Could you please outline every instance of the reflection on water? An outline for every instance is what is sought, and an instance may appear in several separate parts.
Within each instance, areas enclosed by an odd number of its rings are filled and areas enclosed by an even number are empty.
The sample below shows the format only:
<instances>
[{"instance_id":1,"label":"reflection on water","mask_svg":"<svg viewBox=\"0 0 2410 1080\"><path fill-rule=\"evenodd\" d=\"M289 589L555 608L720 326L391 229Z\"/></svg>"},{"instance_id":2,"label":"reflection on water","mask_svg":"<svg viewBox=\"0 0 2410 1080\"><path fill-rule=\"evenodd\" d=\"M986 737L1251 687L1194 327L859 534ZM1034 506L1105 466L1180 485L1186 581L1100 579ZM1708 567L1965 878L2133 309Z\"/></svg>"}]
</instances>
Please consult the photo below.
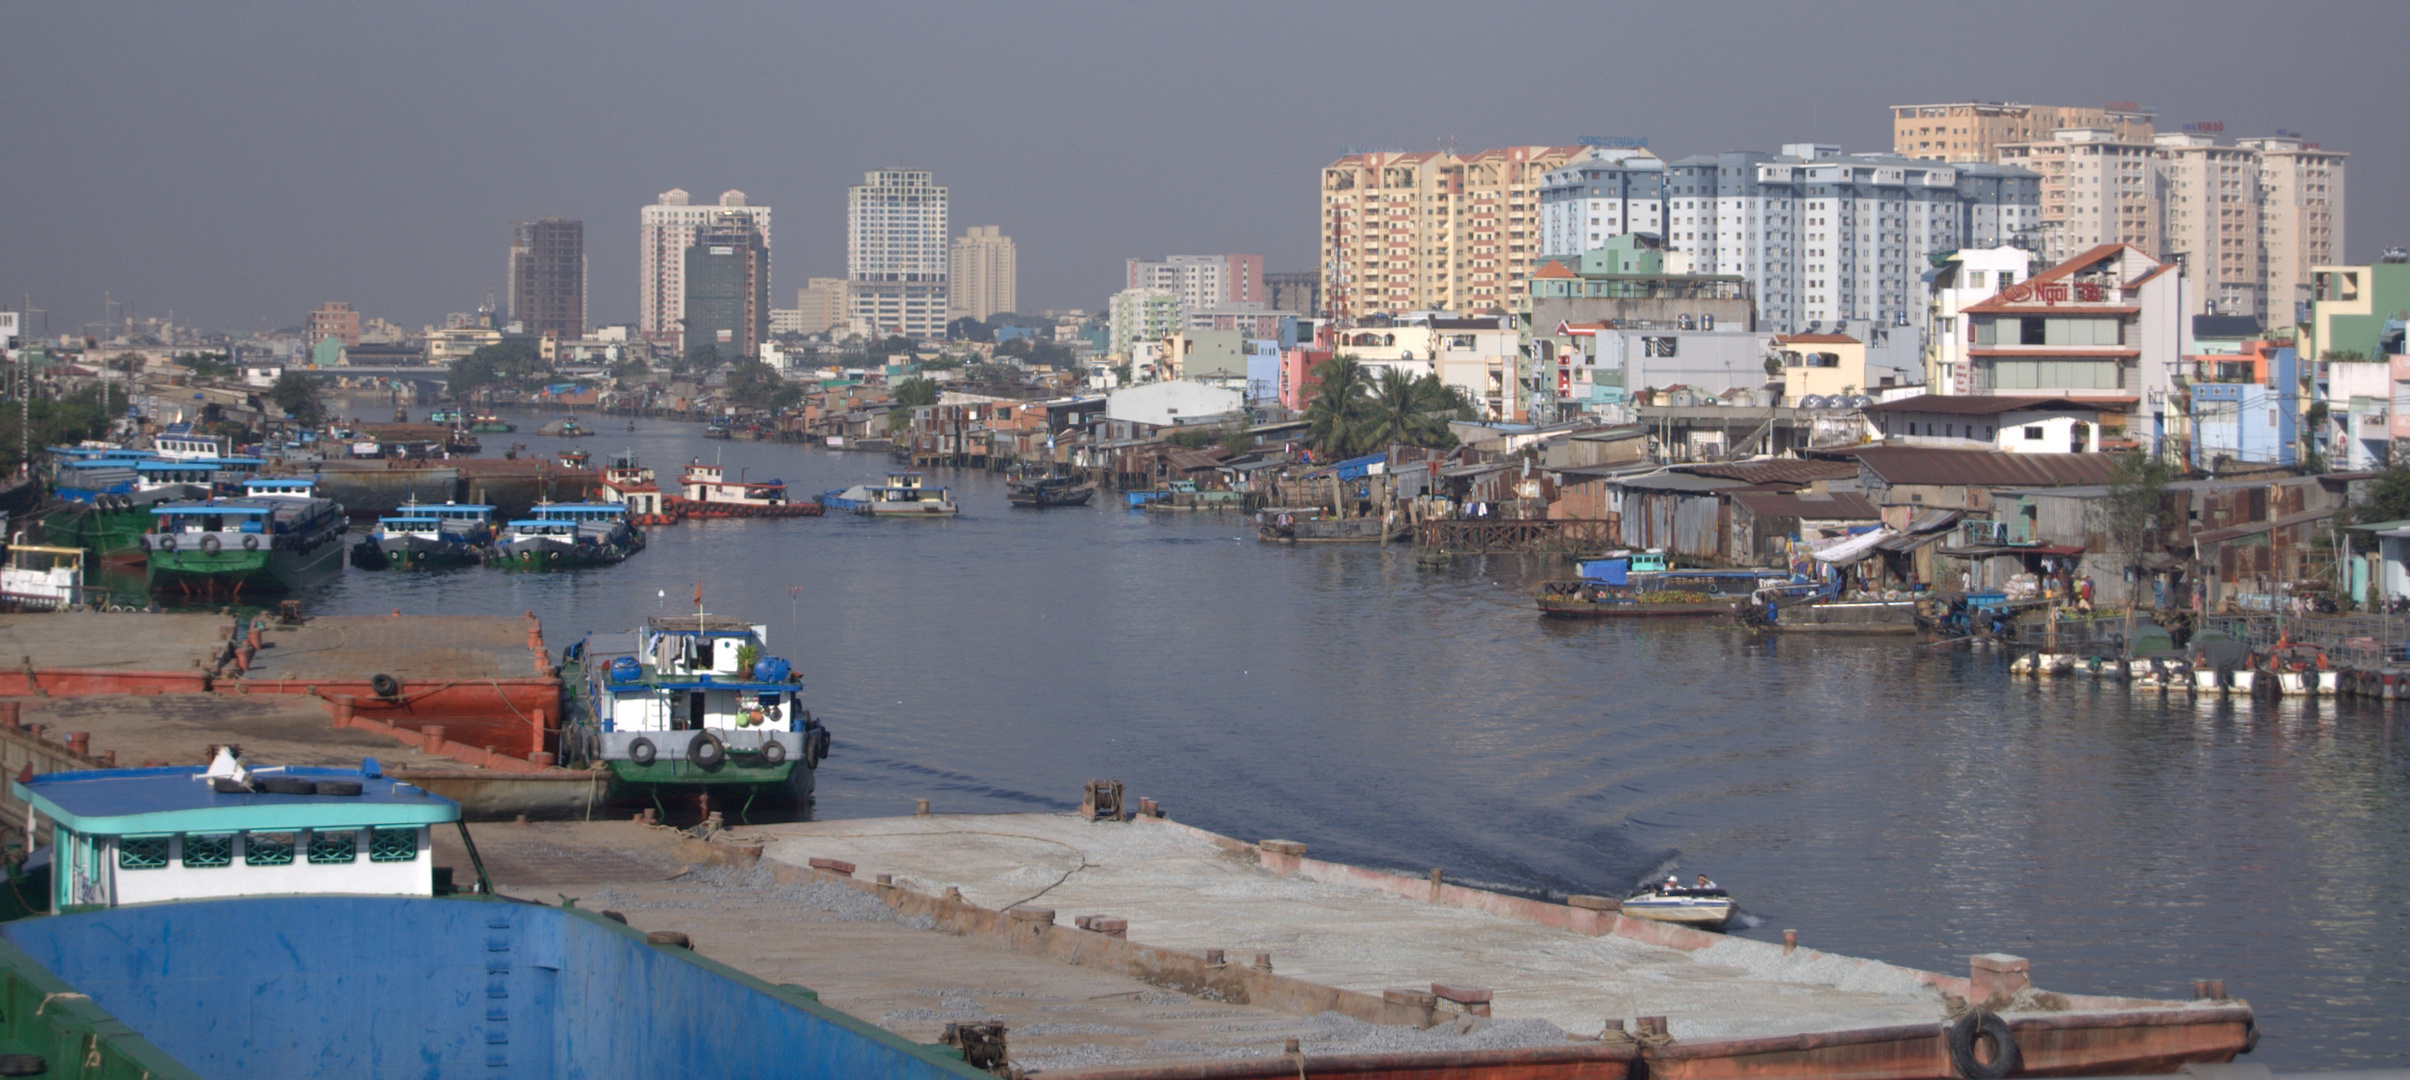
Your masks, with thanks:
<instances>
[{"instance_id":1,"label":"reflection on water","mask_svg":"<svg viewBox=\"0 0 2410 1080\"><path fill-rule=\"evenodd\" d=\"M1000 479L941 472L965 507L956 521L718 520L655 530L650 548L621 567L553 574L350 571L304 597L317 612L537 612L555 648L586 632L626 628L653 611L687 610L699 583L712 610L769 623L773 652L793 657L838 742L821 775L821 817L908 813L919 796L946 812L1070 808L1084 780L1118 777L1183 820L1244 838L1293 837L1324 855L1538 894L1616 891L1651 873L1705 871L1736 889L1754 937L1796 928L1811 946L1947 971L1994 949L2028 956L2045 987L2184 998L2193 978L2222 977L2261 1011L2264 1064L2325 1068L2408 1053L2403 840L2410 836L2398 707L2372 703L2197 701L2085 680L2010 680L2000 654L1917 649L1898 640L1757 639L1710 623L1586 624L1538 620L1528 595L1550 564L1496 555L1422 567L1407 550L1338 545L1262 546L1235 515L1141 515L1112 506L1010 511ZM577 442L600 456L629 447L666 472L693 455L785 478L799 494L839 487L882 473L885 459L777 445L703 442L692 425L648 421ZM523 412L516 438L542 453L564 442L530 434L547 416Z\"/></svg>"}]
</instances>

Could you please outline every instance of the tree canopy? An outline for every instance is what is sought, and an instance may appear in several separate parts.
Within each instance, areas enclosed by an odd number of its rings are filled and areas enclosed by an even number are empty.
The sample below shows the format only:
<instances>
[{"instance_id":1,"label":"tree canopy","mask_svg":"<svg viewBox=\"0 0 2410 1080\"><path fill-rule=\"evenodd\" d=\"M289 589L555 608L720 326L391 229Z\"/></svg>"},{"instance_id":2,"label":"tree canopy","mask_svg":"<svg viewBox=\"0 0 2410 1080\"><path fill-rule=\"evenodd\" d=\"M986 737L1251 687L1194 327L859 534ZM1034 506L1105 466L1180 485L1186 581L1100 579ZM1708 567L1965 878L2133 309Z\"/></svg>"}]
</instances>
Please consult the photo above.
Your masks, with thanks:
<instances>
[{"instance_id":1,"label":"tree canopy","mask_svg":"<svg viewBox=\"0 0 2410 1080\"><path fill-rule=\"evenodd\" d=\"M730 402L763 411L778 411L799 402L804 396L803 388L783 378L776 369L765 363L753 361L737 365L728 373L725 393Z\"/></svg>"},{"instance_id":2,"label":"tree canopy","mask_svg":"<svg viewBox=\"0 0 2410 1080\"><path fill-rule=\"evenodd\" d=\"M1309 432L1327 459L1336 460L1403 445L1445 450L1458 445L1446 421L1475 415L1461 389L1444 385L1433 373L1414 377L1394 368L1380 371L1377 377L1354 356L1340 355L1317 366L1313 372L1320 381L1305 412Z\"/></svg>"},{"instance_id":3,"label":"tree canopy","mask_svg":"<svg viewBox=\"0 0 2410 1080\"><path fill-rule=\"evenodd\" d=\"M275 406L298 423L313 427L325 420L325 410L319 394L319 385L313 377L303 371L287 370L281 374L269 388L268 396Z\"/></svg>"},{"instance_id":4,"label":"tree canopy","mask_svg":"<svg viewBox=\"0 0 2410 1080\"><path fill-rule=\"evenodd\" d=\"M482 346L466 357L453 363L446 376L447 393L457 398L485 386L524 386L551 376L552 370L533 345L523 341L505 341L498 344Z\"/></svg>"},{"instance_id":5,"label":"tree canopy","mask_svg":"<svg viewBox=\"0 0 2410 1080\"><path fill-rule=\"evenodd\" d=\"M934 380L917 376L904 380L896 385L893 397L898 406L917 407L937 404L940 389Z\"/></svg>"}]
</instances>

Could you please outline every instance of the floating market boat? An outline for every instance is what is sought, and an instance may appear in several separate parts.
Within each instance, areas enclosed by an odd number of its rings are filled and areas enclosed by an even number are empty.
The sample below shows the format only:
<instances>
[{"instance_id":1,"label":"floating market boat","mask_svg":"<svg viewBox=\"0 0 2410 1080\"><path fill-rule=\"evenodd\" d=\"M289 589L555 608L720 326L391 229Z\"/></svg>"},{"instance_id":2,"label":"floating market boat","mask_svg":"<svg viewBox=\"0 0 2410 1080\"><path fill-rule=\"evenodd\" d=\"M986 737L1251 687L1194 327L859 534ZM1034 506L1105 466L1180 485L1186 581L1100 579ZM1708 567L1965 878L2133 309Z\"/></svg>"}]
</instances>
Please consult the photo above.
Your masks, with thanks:
<instances>
[{"instance_id":1,"label":"floating market boat","mask_svg":"<svg viewBox=\"0 0 2410 1080\"><path fill-rule=\"evenodd\" d=\"M820 516L825 508L817 501L795 502L790 500L787 485L775 478L766 481L726 480L721 465L701 465L698 458L684 468L680 478L680 494L663 499L668 513L688 517L775 517Z\"/></svg>"},{"instance_id":2,"label":"floating market boat","mask_svg":"<svg viewBox=\"0 0 2410 1080\"><path fill-rule=\"evenodd\" d=\"M363 569L415 569L469 566L481 562L483 550L493 542L495 532L493 522L494 507L486 504L421 504L414 501L404 506L396 515L379 517L377 527L353 547L352 562Z\"/></svg>"},{"instance_id":3,"label":"floating market boat","mask_svg":"<svg viewBox=\"0 0 2410 1080\"><path fill-rule=\"evenodd\" d=\"M922 474L915 472L890 473L884 485L858 484L846 489L824 493L818 500L825 509L873 517L921 517L950 516L959 512L946 487L926 487Z\"/></svg>"},{"instance_id":4,"label":"floating market boat","mask_svg":"<svg viewBox=\"0 0 2410 1080\"><path fill-rule=\"evenodd\" d=\"M1758 589L1739 610L1745 622L1755 628L1785 632L1816 632L1874 634L1912 634L1918 630L1917 601L1909 599L1847 599L1838 595L1834 584L1788 584Z\"/></svg>"},{"instance_id":5,"label":"floating market boat","mask_svg":"<svg viewBox=\"0 0 2410 1080\"><path fill-rule=\"evenodd\" d=\"M1315 507L1293 508L1267 508L1256 513L1259 539L1266 542L1285 543L1377 543L1410 538L1411 527L1379 517L1349 517L1330 514L1326 508Z\"/></svg>"},{"instance_id":6,"label":"floating market boat","mask_svg":"<svg viewBox=\"0 0 2410 1080\"><path fill-rule=\"evenodd\" d=\"M143 535L150 589L213 597L259 592L284 592L337 565L348 524L340 503L308 494L307 481L252 481L258 494L193 502L171 502L152 507L155 529ZM286 494L265 494L282 489Z\"/></svg>"},{"instance_id":7,"label":"floating market boat","mask_svg":"<svg viewBox=\"0 0 2410 1080\"><path fill-rule=\"evenodd\" d=\"M654 616L635 632L591 635L571 650L577 673L564 672L564 680L582 694L569 737L588 759L605 763L615 777L614 791L656 799L678 794L724 795L746 801L809 802L816 765L828 755L830 735L800 704L801 679L785 660L766 656L766 627L700 612L687 616Z\"/></svg>"},{"instance_id":8,"label":"floating market boat","mask_svg":"<svg viewBox=\"0 0 2410 1080\"><path fill-rule=\"evenodd\" d=\"M1042 476L1012 480L1009 484L1007 494L1010 505L1018 507L1041 508L1083 506L1089 503L1096 490L1093 484L1068 476Z\"/></svg>"},{"instance_id":9,"label":"floating market boat","mask_svg":"<svg viewBox=\"0 0 2410 1080\"><path fill-rule=\"evenodd\" d=\"M817 1080L869 1076L924 1080L988 1077L953 1054L903 1041L823 1005L803 987L775 987L695 954L681 934L645 935L610 913L499 898L479 869L471 893L452 887L449 868L434 865L433 833L457 828L472 868L483 864L454 804L365 763L358 769L158 768L50 773L15 782L13 792L57 839L10 873L9 898L30 891L52 911L0 924L0 976L8 989L0 1055L6 1074L168 1080L256 1076L781 1076Z\"/></svg>"}]
</instances>

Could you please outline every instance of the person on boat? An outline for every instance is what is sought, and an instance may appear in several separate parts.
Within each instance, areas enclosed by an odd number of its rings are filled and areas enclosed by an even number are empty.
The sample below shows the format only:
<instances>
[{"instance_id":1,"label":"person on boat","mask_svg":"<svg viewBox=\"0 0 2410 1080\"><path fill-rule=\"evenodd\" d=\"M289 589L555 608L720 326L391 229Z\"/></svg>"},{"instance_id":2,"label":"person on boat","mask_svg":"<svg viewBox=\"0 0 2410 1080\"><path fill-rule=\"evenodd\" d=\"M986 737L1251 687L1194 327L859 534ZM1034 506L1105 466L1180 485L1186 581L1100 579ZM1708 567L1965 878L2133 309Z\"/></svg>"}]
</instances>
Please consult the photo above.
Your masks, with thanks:
<instances>
[{"instance_id":1,"label":"person on boat","mask_svg":"<svg viewBox=\"0 0 2410 1080\"><path fill-rule=\"evenodd\" d=\"M1696 876L1695 888L1702 890L1712 890L1719 887L1706 875L1702 873Z\"/></svg>"}]
</instances>

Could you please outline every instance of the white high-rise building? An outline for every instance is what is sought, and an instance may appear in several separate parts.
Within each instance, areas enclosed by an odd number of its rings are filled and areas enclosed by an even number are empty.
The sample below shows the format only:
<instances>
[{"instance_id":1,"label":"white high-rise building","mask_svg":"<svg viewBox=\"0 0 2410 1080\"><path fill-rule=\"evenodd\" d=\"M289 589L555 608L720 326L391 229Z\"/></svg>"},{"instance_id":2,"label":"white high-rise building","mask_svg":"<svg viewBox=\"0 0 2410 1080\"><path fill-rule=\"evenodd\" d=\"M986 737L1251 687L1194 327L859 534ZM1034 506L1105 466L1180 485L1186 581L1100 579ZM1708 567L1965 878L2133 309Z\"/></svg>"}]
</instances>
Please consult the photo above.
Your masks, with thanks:
<instances>
[{"instance_id":1,"label":"white high-rise building","mask_svg":"<svg viewBox=\"0 0 2410 1080\"><path fill-rule=\"evenodd\" d=\"M1130 259L1126 262L1125 288L1165 290L1179 294L1187 311L1204 311L1232 305L1258 304L1263 301L1262 255L1173 255L1158 261Z\"/></svg>"},{"instance_id":2,"label":"white high-rise building","mask_svg":"<svg viewBox=\"0 0 2410 1080\"><path fill-rule=\"evenodd\" d=\"M1669 263L1694 274L1741 276L1752 286L1762 328L1790 334L1858 319L1883 327L1916 327L1922 324L1928 256L2011 243L2038 221L2039 178L2024 170L1979 164L1953 165L1886 154L1844 154L1835 146L1791 143L1775 155L1743 151L1689 157L1668 164L1649 158L1588 155L1550 171L1539 190L1538 235L1541 256L1578 256L1619 232L1661 232Z\"/></svg>"},{"instance_id":3,"label":"white high-rise building","mask_svg":"<svg viewBox=\"0 0 2410 1080\"><path fill-rule=\"evenodd\" d=\"M984 320L995 314L1017 312L1017 253L1012 239L1001 234L999 226L975 226L967 229L966 234L954 240L952 248L950 288L953 306L952 317L967 317Z\"/></svg>"},{"instance_id":4,"label":"white high-rise building","mask_svg":"<svg viewBox=\"0 0 2410 1080\"><path fill-rule=\"evenodd\" d=\"M682 340L685 288L684 259L698 228L710 224L720 212L739 212L750 216L766 250L772 245L771 208L748 206L744 192L730 189L720 195L717 205L692 205L687 191L674 189L660 194L657 203L643 208L640 219L640 287L638 333L647 341L670 345Z\"/></svg>"},{"instance_id":5,"label":"white high-rise building","mask_svg":"<svg viewBox=\"0 0 2410 1080\"><path fill-rule=\"evenodd\" d=\"M867 172L864 183L848 189L848 303L853 320L869 326L874 335L900 334L914 338L942 337L951 307L949 281L948 189L931 184L932 174L924 170L887 169Z\"/></svg>"}]
</instances>

